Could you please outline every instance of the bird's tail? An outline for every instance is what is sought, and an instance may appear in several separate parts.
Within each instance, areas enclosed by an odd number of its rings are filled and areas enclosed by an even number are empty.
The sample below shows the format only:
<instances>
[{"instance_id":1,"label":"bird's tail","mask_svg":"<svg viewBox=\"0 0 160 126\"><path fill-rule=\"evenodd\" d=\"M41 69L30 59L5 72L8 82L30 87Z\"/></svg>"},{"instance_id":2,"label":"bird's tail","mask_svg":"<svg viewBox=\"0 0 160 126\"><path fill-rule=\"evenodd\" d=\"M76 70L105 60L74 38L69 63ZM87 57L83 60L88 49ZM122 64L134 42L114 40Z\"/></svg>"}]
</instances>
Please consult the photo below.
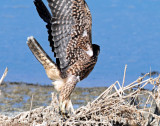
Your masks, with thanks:
<instances>
[{"instance_id":1,"label":"bird's tail","mask_svg":"<svg viewBox=\"0 0 160 126\"><path fill-rule=\"evenodd\" d=\"M27 43L29 47L33 54L37 59L43 66L45 70L48 77L52 80L61 79L60 72L56 64L52 60L46 53L42 48L35 38L32 36L30 37L28 37Z\"/></svg>"},{"instance_id":2,"label":"bird's tail","mask_svg":"<svg viewBox=\"0 0 160 126\"><path fill-rule=\"evenodd\" d=\"M39 15L46 23L50 24L51 16L51 15L47 8L43 2L42 0L34 0L34 3L36 7L37 11Z\"/></svg>"}]
</instances>

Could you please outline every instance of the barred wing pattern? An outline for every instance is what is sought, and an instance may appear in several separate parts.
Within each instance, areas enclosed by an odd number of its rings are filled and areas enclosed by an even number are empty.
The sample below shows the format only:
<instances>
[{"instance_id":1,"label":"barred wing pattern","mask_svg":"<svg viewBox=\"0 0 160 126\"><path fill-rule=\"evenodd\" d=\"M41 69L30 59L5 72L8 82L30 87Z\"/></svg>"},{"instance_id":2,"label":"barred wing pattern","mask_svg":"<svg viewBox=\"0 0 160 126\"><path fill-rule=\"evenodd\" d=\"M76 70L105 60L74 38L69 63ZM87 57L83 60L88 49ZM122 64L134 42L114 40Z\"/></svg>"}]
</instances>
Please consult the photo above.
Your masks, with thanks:
<instances>
[{"instance_id":1,"label":"barred wing pattern","mask_svg":"<svg viewBox=\"0 0 160 126\"><path fill-rule=\"evenodd\" d=\"M91 50L93 51L92 47L91 38L91 15L87 5L85 1L81 0L48 0L49 6L51 10L52 14L51 25L52 34L53 38L53 42L50 44L55 54L55 56L58 60L57 64L59 68L60 68L62 72L72 65L77 61L80 59L80 55L86 51Z\"/></svg>"},{"instance_id":2,"label":"barred wing pattern","mask_svg":"<svg viewBox=\"0 0 160 126\"><path fill-rule=\"evenodd\" d=\"M87 77L94 67L97 61L100 50L99 46L95 44L92 44L91 36L91 32L92 22L90 11L85 1L83 0L48 0L48 3L51 10L51 15L47 8L41 0L33 0L39 15L47 24L46 26L48 30L49 37L48 38L51 47L55 57L56 57L56 63L54 63L41 47L38 43L33 37L29 37L28 42L28 46L35 56L43 66L45 70L47 75L53 82L55 88L59 93L60 113L61 111L63 115L67 111L65 110L74 112L73 108L71 103L70 96L74 89L77 83Z\"/></svg>"}]
</instances>

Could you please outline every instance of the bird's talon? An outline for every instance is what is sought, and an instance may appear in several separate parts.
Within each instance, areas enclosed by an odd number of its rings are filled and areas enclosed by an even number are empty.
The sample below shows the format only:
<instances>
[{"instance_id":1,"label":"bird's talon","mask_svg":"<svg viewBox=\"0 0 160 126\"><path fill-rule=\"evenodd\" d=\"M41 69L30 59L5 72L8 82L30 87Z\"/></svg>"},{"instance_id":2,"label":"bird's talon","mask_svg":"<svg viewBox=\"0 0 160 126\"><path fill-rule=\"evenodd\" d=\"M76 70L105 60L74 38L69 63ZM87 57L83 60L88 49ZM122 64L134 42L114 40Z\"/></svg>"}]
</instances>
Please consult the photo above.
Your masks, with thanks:
<instances>
[{"instance_id":1,"label":"bird's talon","mask_svg":"<svg viewBox=\"0 0 160 126\"><path fill-rule=\"evenodd\" d=\"M68 113L66 112L59 111L59 114L64 118L62 119L66 119L64 121L68 118L70 117Z\"/></svg>"}]
</instances>

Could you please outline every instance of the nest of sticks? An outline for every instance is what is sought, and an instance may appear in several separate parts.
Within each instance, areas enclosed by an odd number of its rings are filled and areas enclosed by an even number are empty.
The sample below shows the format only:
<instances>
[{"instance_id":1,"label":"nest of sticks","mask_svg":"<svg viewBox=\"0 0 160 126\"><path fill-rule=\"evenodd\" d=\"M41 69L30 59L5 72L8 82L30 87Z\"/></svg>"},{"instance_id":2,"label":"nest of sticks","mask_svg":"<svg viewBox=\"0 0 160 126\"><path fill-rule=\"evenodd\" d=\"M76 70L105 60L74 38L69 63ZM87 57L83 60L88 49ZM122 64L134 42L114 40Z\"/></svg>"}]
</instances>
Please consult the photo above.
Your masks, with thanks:
<instances>
[{"instance_id":1,"label":"nest of sticks","mask_svg":"<svg viewBox=\"0 0 160 126\"><path fill-rule=\"evenodd\" d=\"M8 117L0 114L0 125L12 126L16 125L31 126L29 125L40 126L57 126L61 125L66 126L74 125L79 126L88 126L92 125L105 126L156 126L160 125L160 76L153 78L145 78L150 74L148 73L143 76L144 77L139 77L137 80L126 86L124 86L125 73L122 85L117 81L109 87L100 95L92 102L88 104L77 109L74 114L69 117L70 118L64 119L59 113L59 105L56 94L52 93L52 102L49 106L45 107L41 107L27 112L24 112L14 117ZM143 89L148 85L152 86L152 90L147 90Z\"/></svg>"}]
</instances>

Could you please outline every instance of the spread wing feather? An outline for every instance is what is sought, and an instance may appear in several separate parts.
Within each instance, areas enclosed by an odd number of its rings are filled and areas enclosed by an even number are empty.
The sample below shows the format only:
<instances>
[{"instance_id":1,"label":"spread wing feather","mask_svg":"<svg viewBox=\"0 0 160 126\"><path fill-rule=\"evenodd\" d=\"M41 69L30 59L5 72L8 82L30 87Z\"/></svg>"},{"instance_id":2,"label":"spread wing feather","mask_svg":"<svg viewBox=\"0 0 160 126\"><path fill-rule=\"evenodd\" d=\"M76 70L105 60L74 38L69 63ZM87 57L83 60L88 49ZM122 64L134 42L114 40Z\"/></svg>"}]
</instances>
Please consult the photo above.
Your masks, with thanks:
<instances>
[{"instance_id":1,"label":"spread wing feather","mask_svg":"<svg viewBox=\"0 0 160 126\"><path fill-rule=\"evenodd\" d=\"M51 22L51 17L52 17L50 13L45 5L42 0L34 0L34 3L36 7L36 9L39 15L44 21L45 22L47 23L46 27L48 30L48 41L50 42L50 46L55 42L52 41L53 37L51 34L52 30L51 32L51 25L50 20ZM53 53L54 52L54 48L52 48Z\"/></svg>"},{"instance_id":2,"label":"spread wing feather","mask_svg":"<svg viewBox=\"0 0 160 126\"><path fill-rule=\"evenodd\" d=\"M81 50L82 51L87 51L88 47L92 50L91 35L91 15L88 7L85 1L83 0L48 0L49 6L51 10L52 14L51 25L52 34L53 38L53 42L51 43L50 44L55 54L55 56L58 60L57 64L61 70L62 71L73 64L79 59Z\"/></svg>"},{"instance_id":3,"label":"spread wing feather","mask_svg":"<svg viewBox=\"0 0 160 126\"><path fill-rule=\"evenodd\" d=\"M43 0L35 0L34 3L36 7L37 11L39 15L44 21L44 22L49 23L50 23L51 17L51 15L47 8L42 1Z\"/></svg>"}]
</instances>

